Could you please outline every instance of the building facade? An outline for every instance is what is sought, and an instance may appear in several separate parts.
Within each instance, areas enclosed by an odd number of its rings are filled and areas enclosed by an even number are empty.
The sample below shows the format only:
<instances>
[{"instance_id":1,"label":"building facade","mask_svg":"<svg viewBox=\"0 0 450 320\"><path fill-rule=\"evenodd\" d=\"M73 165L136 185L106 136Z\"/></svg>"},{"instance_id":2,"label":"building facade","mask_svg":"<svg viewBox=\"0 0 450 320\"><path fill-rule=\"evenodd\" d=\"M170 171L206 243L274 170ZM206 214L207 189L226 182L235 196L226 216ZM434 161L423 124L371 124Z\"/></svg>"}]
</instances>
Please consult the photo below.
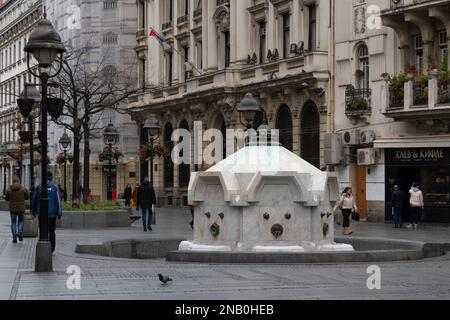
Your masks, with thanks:
<instances>
[{"instance_id":1,"label":"building facade","mask_svg":"<svg viewBox=\"0 0 450 320\"><path fill-rule=\"evenodd\" d=\"M334 88L330 80L329 59L330 39L332 8L328 1L248 0L138 0L138 23L136 52L139 59L139 85L141 92L129 100L129 106L140 129L150 113L157 114L161 127L159 141L169 149L173 148L172 134L175 129L182 128L192 131L195 121L201 121L203 129L218 129L226 136L226 129L242 128L236 107L247 92L251 92L265 111L270 127L280 129L280 142L288 149L320 168L324 166L323 155L323 134L328 132L332 113L330 106L331 92ZM191 172L206 169L207 165L174 165L169 156L155 161L153 168L149 168L148 162L142 162L140 174L141 178L149 175L149 170L153 170L155 185L161 205L183 206L187 204L187 190ZM170 43L171 49L165 50L148 32L152 28ZM141 130L141 144L148 140L145 130ZM225 155L235 152L224 146Z\"/></svg>"},{"instance_id":2,"label":"building facade","mask_svg":"<svg viewBox=\"0 0 450 320\"><path fill-rule=\"evenodd\" d=\"M89 47L89 54L84 64L98 68L99 63L114 70L128 70L135 75L136 60L134 51L137 20L136 0L126 0L122 1L112 0L96 1L64 0L62 1L46 1L48 18L52 22L66 46L74 48L75 50ZM108 166L104 163L99 162L99 155L105 147L103 139L103 130L111 121L120 133L120 140L117 146L124 156L112 167L112 185L117 189L117 196L122 192L127 184L135 185L137 181L139 140L135 123L128 115L105 109L102 114L93 131L90 142L91 155L90 160L90 188L94 199L107 200L107 185ZM55 159L60 152L58 142L64 131L62 127L56 126L49 134L49 151L51 159ZM55 164L54 169L59 179L62 179L62 167ZM81 155L80 162L83 167L83 145L81 145ZM72 182L69 175L68 183L70 195ZM81 170L80 182L83 183L83 170ZM92 121L94 125L96 116Z\"/></svg>"},{"instance_id":3,"label":"building facade","mask_svg":"<svg viewBox=\"0 0 450 320\"><path fill-rule=\"evenodd\" d=\"M23 50L29 36L42 16L41 0L10 0L0 3L0 141L2 151L8 151L1 158L1 177L0 182L1 190L4 190L4 185L9 186L14 176L20 176L24 185L29 185L31 168L36 166L30 166L29 155L26 144L20 144L19 130L28 130L22 123L22 117L19 112L16 100L24 89L26 84L37 84L38 79L28 74L26 55Z\"/></svg>"},{"instance_id":4,"label":"building facade","mask_svg":"<svg viewBox=\"0 0 450 320\"><path fill-rule=\"evenodd\" d=\"M335 116L336 132L342 136L343 155L333 162L340 162L337 168L342 186L353 185L361 212L370 221L392 221L392 210L390 199L393 187L397 185L407 194L414 182L419 184L424 193L427 221L436 222L450 222L450 203L449 188L450 116L448 50L450 39L450 1L376 0L343 0L336 8L336 39L335 51L336 71L336 111ZM403 217L408 221L408 203Z\"/></svg>"}]
</instances>

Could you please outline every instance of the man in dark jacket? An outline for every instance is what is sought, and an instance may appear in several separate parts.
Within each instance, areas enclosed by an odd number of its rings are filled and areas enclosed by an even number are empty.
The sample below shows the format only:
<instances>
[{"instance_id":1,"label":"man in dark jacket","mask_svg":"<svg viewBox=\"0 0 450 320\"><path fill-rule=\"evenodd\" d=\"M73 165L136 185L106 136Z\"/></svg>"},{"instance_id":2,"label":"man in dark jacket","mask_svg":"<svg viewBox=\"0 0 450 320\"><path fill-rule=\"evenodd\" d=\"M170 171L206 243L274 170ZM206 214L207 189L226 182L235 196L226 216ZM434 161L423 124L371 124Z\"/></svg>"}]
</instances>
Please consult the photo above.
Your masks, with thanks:
<instances>
[{"instance_id":1,"label":"man in dark jacket","mask_svg":"<svg viewBox=\"0 0 450 320\"><path fill-rule=\"evenodd\" d=\"M6 193L6 199L9 203L10 214L11 218L11 228L13 239L13 243L17 243L17 236L20 242L24 241L23 240L23 220L26 207L25 201L29 199L29 194L28 190L21 185L19 178L15 177L13 180L13 184L9 187Z\"/></svg>"},{"instance_id":2,"label":"man in dark jacket","mask_svg":"<svg viewBox=\"0 0 450 320\"><path fill-rule=\"evenodd\" d=\"M394 191L391 196L391 200L393 211L394 222L395 224L394 228L401 228L402 226L402 211L404 207L405 201L405 194L398 186L394 186Z\"/></svg>"},{"instance_id":3,"label":"man in dark jacket","mask_svg":"<svg viewBox=\"0 0 450 320\"><path fill-rule=\"evenodd\" d=\"M48 172L48 206L49 228L49 237L51 244L52 248L52 252L55 253L56 241L56 236L55 232L56 226L56 218L61 219L62 215L61 195L57 186L52 181L53 176L51 172ZM35 213L38 217L40 214L41 186L41 185L36 187L33 207L35 208Z\"/></svg>"},{"instance_id":4,"label":"man in dark jacket","mask_svg":"<svg viewBox=\"0 0 450 320\"><path fill-rule=\"evenodd\" d=\"M142 209L142 220L145 233L148 229L148 231L152 231L151 225L152 221L152 214L153 216L152 208L156 203L156 197L155 192L148 178L145 178L143 183L140 187L138 192L137 201L137 207Z\"/></svg>"}]
</instances>

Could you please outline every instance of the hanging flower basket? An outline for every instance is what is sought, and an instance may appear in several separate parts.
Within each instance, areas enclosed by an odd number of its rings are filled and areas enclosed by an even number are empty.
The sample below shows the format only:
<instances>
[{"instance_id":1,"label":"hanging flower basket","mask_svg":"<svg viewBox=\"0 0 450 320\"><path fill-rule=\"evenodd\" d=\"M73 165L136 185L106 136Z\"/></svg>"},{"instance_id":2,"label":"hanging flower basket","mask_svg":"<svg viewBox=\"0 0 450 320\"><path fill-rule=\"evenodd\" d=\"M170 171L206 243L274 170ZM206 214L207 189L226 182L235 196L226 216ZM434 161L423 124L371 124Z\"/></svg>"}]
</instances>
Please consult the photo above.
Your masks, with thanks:
<instances>
[{"instance_id":1,"label":"hanging flower basket","mask_svg":"<svg viewBox=\"0 0 450 320\"><path fill-rule=\"evenodd\" d=\"M57 164L62 165L66 163L67 161L71 163L73 162L74 158L72 154L67 154L66 156L62 153L57 156L56 161Z\"/></svg>"},{"instance_id":2,"label":"hanging flower basket","mask_svg":"<svg viewBox=\"0 0 450 320\"><path fill-rule=\"evenodd\" d=\"M151 158L159 158L167 156L169 156L171 151L156 141L152 141L154 142L149 142L142 145L141 144L140 153L141 160L147 160Z\"/></svg>"},{"instance_id":3,"label":"hanging flower basket","mask_svg":"<svg viewBox=\"0 0 450 320\"><path fill-rule=\"evenodd\" d=\"M99 154L99 161L102 162L106 162L113 161L118 162L121 157L123 157L123 154L117 149L119 148L112 148L106 147L103 151L103 152Z\"/></svg>"}]
</instances>

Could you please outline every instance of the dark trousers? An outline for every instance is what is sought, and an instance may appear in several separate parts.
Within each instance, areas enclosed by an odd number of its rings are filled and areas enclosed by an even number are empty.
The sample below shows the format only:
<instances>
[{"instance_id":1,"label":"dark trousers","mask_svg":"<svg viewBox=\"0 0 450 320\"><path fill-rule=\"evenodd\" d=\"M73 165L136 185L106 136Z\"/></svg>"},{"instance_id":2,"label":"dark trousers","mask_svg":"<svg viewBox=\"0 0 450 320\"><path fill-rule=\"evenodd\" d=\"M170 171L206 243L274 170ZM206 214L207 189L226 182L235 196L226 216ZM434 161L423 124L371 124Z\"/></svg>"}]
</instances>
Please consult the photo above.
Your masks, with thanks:
<instances>
[{"instance_id":1,"label":"dark trousers","mask_svg":"<svg viewBox=\"0 0 450 320\"><path fill-rule=\"evenodd\" d=\"M395 208L394 206L393 211L393 215L395 226L400 226L402 223L402 208Z\"/></svg>"},{"instance_id":2,"label":"dark trousers","mask_svg":"<svg viewBox=\"0 0 450 320\"><path fill-rule=\"evenodd\" d=\"M48 224L49 230L49 238L51 245L52 249L52 252L54 252L56 247L56 219L58 218L54 217L49 217L49 226Z\"/></svg>"},{"instance_id":3,"label":"dark trousers","mask_svg":"<svg viewBox=\"0 0 450 320\"><path fill-rule=\"evenodd\" d=\"M125 206L129 207L130 205L130 200L132 199L125 199Z\"/></svg>"},{"instance_id":4,"label":"dark trousers","mask_svg":"<svg viewBox=\"0 0 450 320\"><path fill-rule=\"evenodd\" d=\"M150 228L152 223L152 217L153 213L150 207L150 209L145 208L141 208L142 212L142 220L144 228L145 230L147 227L147 225L149 229Z\"/></svg>"},{"instance_id":5,"label":"dark trousers","mask_svg":"<svg viewBox=\"0 0 450 320\"><path fill-rule=\"evenodd\" d=\"M420 207L411 207L410 210L410 217L411 223L418 224L419 222L420 217L422 208Z\"/></svg>"},{"instance_id":6,"label":"dark trousers","mask_svg":"<svg viewBox=\"0 0 450 320\"><path fill-rule=\"evenodd\" d=\"M11 230L13 238L15 241L17 238L17 236L22 237L23 231L23 225L24 213L22 212L10 212L11 222Z\"/></svg>"},{"instance_id":7,"label":"dark trousers","mask_svg":"<svg viewBox=\"0 0 450 320\"><path fill-rule=\"evenodd\" d=\"M342 209L343 219L343 227L346 228L350 227L350 218L352 211L351 209Z\"/></svg>"}]
</instances>

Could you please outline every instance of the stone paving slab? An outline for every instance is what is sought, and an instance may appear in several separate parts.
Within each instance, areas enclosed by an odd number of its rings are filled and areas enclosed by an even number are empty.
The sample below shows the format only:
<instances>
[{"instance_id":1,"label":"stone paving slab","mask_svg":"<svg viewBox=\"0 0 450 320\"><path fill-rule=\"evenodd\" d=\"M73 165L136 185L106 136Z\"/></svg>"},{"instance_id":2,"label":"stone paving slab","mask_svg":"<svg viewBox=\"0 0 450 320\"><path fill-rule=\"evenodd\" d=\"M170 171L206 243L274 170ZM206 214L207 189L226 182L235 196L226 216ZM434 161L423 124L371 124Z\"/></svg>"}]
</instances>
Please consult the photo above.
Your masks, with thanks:
<instances>
[{"instance_id":1,"label":"stone paving slab","mask_svg":"<svg viewBox=\"0 0 450 320\"><path fill-rule=\"evenodd\" d=\"M143 233L139 221L130 228L108 230L57 230L57 254L54 258L54 273L38 274L33 272L36 239L25 239L23 244L13 246L10 240L9 216L0 212L0 299L35 299L58 300L63 299L130 300L153 299L157 300L216 299L224 300L247 299L332 299L336 300L345 299L393 300L402 299L450 299L450 255L418 261L388 262L378 264L381 269L382 290L367 290L367 263L292 265L225 264L171 263L163 259L137 260L90 256L74 253L77 242L90 242L132 239L153 239L177 237L192 239L192 232L189 226L190 216L189 210L173 210L159 209L157 222L153 233ZM429 226L416 230L407 229L395 230L390 225L365 223L353 224L356 237L363 236L429 242L450 243L450 228L446 226ZM82 269L81 290L68 290L66 286L67 277L66 268L71 265L77 265ZM167 286L161 285L157 277L158 272L172 277L175 281Z\"/></svg>"}]
</instances>

